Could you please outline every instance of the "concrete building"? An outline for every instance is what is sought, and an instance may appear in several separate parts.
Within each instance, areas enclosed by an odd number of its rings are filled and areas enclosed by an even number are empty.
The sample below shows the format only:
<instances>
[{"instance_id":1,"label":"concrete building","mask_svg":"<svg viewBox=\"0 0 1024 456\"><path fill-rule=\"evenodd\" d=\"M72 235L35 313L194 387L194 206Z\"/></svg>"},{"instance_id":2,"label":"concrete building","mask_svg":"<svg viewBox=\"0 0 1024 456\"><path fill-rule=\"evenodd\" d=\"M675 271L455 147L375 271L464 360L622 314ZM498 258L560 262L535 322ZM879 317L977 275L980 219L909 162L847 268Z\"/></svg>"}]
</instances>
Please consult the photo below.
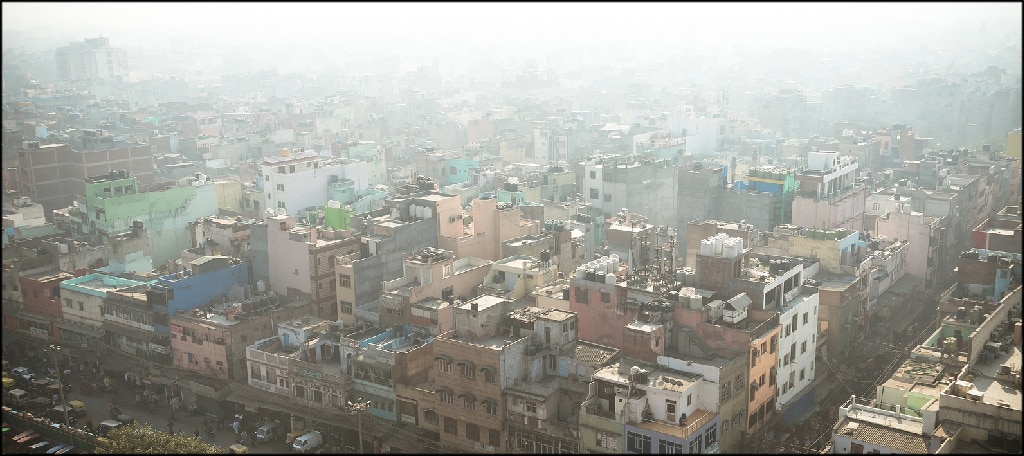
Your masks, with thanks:
<instances>
[{"instance_id":1,"label":"concrete building","mask_svg":"<svg viewBox=\"0 0 1024 456\"><path fill-rule=\"evenodd\" d=\"M307 301L286 300L272 292L253 294L248 287L238 287L233 290L232 298L191 309L180 309L169 317L171 360L172 365L177 368L224 380L242 381L247 379L247 370L245 348L255 340L266 338L275 333L274 321L288 321L311 312L311 304Z\"/></svg>"},{"instance_id":2,"label":"concrete building","mask_svg":"<svg viewBox=\"0 0 1024 456\"><path fill-rule=\"evenodd\" d=\"M909 244L907 273L924 281L926 289L935 286L936 270L941 259L940 255L942 220L935 217L929 217L920 212L914 212L904 205L900 208L876 219L873 231L873 236L897 240L907 240Z\"/></svg>"},{"instance_id":3,"label":"concrete building","mask_svg":"<svg viewBox=\"0 0 1024 456\"><path fill-rule=\"evenodd\" d=\"M685 264L692 268L696 266L696 256L700 251L701 241L719 234L725 234L731 238L739 238L743 241L743 245L752 246L758 245L760 233L752 224L733 222L727 222L715 220L694 220L687 223L686 239L681 243L686 246L685 257Z\"/></svg>"},{"instance_id":4,"label":"concrete building","mask_svg":"<svg viewBox=\"0 0 1024 456\"><path fill-rule=\"evenodd\" d=\"M678 188L677 181L680 177L676 168L671 165L671 161L631 155L632 156L598 156L578 165L576 170L578 190L588 202L600 208L605 214L613 214L624 208L648 216L653 224L675 226L677 219L675 210L677 206Z\"/></svg>"},{"instance_id":5,"label":"concrete building","mask_svg":"<svg viewBox=\"0 0 1024 456\"><path fill-rule=\"evenodd\" d=\"M793 224L801 227L830 229L843 228L859 231L863 229L863 223L866 188L855 181L858 164L852 157L841 157L838 152L826 152L810 151L807 160L807 169L796 175L796 179L799 183L793 202Z\"/></svg>"},{"instance_id":6,"label":"concrete building","mask_svg":"<svg viewBox=\"0 0 1024 456\"><path fill-rule=\"evenodd\" d=\"M805 391L816 377L815 363L816 341L818 330L818 293L814 289L799 287L799 293L794 293L778 309L780 313L779 320L782 327L779 332L779 358L781 362L777 371L778 396L777 410L781 412L796 404L797 399L809 400L810 404L802 404L795 412L806 412L815 408L813 391L809 395Z\"/></svg>"},{"instance_id":7,"label":"concrete building","mask_svg":"<svg viewBox=\"0 0 1024 456\"><path fill-rule=\"evenodd\" d=\"M129 73L128 58L125 50L110 47L109 38L97 37L69 43L69 45L57 48L56 55L57 74L60 79L66 81L74 81L96 79L101 79L113 82L122 82L126 84Z\"/></svg>"},{"instance_id":8,"label":"concrete building","mask_svg":"<svg viewBox=\"0 0 1024 456\"><path fill-rule=\"evenodd\" d=\"M678 239L682 243L680 251L687 251L698 246L689 244L688 223L695 220L728 220L722 218L727 214L720 214L721 199L728 181L728 167L717 165L709 166L702 163L696 163L690 168L680 168L677 211L678 219L676 223ZM694 267L690 262L686 266Z\"/></svg>"},{"instance_id":9,"label":"concrete building","mask_svg":"<svg viewBox=\"0 0 1024 456\"><path fill-rule=\"evenodd\" d=\"M256 189L265 192L264 208L281 209L294 216L301 210L313 207L321 207L332 198L346 204L354 202L356 193L364 191L369 188L369 171L366 163L351 160L333 159L321 156L314 152L296 152L285 155L264 157L260 167L261 175L256 178Z\"/></svg>"},{"instance_id":10,"label":"concrete building","mask_svg":"<svg viewBox=\"0 0 1024 456\"><path fill-rule=\"evenodd\" d=\"M95 348L95 343L101 340L104 335L103 326L104 321L103 312L103 304L108 291L135 286L144 285L144 282L98 273L93 273L65 280L60 284L63 309L63 319L56 323L61 330L61 340L68 343L84 348Z\"/></svg>"},{"instance_id":11,"label":"concrete building","mask_svg":"<svg viewBox=\"0 0 1024 456\"><path fill-rule=\"evenodd\" d=\"M1017 219L1009 218L990 218L980 224L971 232L974 248L994 251L1001 251L1013 253L1022 253L1022 224L1018 214Z\"/></svg>"},{"instance_id":12,"label":"concrete building","mask_svg":"<svg viewBox=\"0 0 1024 456\"><path fill-rule=\"evenodd\" d=\"M86 178L93 176L98 176L122 170L137 178L140 185L153 185L155 179L153 157L149 144L124 144L98 149L74 149L68 144L41 144L37 141L28 141L18 149L18 168L24 172L20 177L20 193L43 205L46 218L50 218L49 212L71 206L77 195L86 195Z\"/></svg>"},{"instance_id":13,"label":"concrete building","mask_svg":"<svg viewBox=\"0 0 1024 456\"><path fill-rule=\"evenodd\" d=\"M456 259L450 251L428 247L409 255L405 255L403 276L396 279L382 282L383 292L379 300L380 319L376 326L389 327L395 324L411 324L411 304L426 300L437 299L450 302L455 299L468 300L478 295L478 288L491 268L491 262L469 257Z\"/></svg>"},{"instance_id":14,"label":"concrete building","mask_svg":"<svg viewBox=\"0 0 1024 456\"><path fill-rule=\"evenodd\" d=\"M549 262L540 261L536 257L516 255L508 257L492 264L479 289L479 294L485 294L499 296L514 302L520 302L532 294L537 289L553 283L558 278L558 272L554 265Z\"/></svg>"},{"instance_id":15,"label":"concrete building","mask_svg":"<svg viewBox=\"0 0 1024 456\"><path fill-rule=\"evenodd\" d=\"M267 241L269 284L272 291L289 296L306 296L313 304L316 315L326 319L337 320L337 289L335 284L335 259L358 253L361 248L357 237L346 236L344 231L324 230L317 226L298 225L295 216L284 214L272 214L267 210L265 221ZM254 255L254 261L262 261L261 255ZM261 231L262 225L255 229Z\"/></svg>"},{"instance_id":16,"label":"concrete building","mask_svg":"<svg viewBox=\"0 0 1024 456\"><path fill-rule=\"evenodd\" d=\"M594 432L594 439L583 439L584 448L599 453L719 453L719 429L723 420L718 411L718 384L704 379L702 375L683 372L622 357L617 363L595 371L588 398L581 406L581 429L586 423L587 433Z\"/></svg>"},{"instance_id":17,"label":"concrete building","mask_svg":"<svg viewBox=\"0 0 1024 456\"><path fill-rule=\"evenodd\" d=\"M454 206L455 211L444 215L439 213L440 233L437 246L452 251L458 258L470 256L492 261L496 261L502 258L502 246L504 242L530 235L539 235L542 225L537 221L523 218L521 209L512 203L500 203L494 198L477 198L471 202L471 223L464 226L460 207Z\"/></svg>"},{"instance_id":18,"label":"concrete building","mask_svg":"<svg viewBox=\"0 0 1024 456\"><path fill-rule=\"evenodd\" d=\"M572 231L565 229L563 224L544 223L544 228L540 234L523 236L503 242L501 248L501 257L506 258L513 256L530 256L545 262L555 268L557 272L570 273L586 259L585 251L581 242L572 238Z\"/></svg>"},{"instance_id":19,"label":"concrete building","mask_svg":"<svg viewBox=\"0 0 1024 456\"><path fill-rule=\"evenodd\" d=\"M416 394L425 400L422 390L435 399L423 401L432 404L423 410L422 420L437 426L441 445L461 451L505 451L509 444L504 390L528 372L525 362L526 353L531 344L529 335L506 334L498 321L508 310L508 301L492 296L481 296L456 308L456 328L435 338L433 343L434 363L424 384L410 385L413 389L405 394Z\"/></svg>"},{"instance_id":20,"label":"concrete building","mask_svg":"<svg viewBox=\"0 0 1024 456\"><path fill-rule=\"evenodd\" d=\"M422 328L396 324L375 335L359 342L359 352L350 358L348 368L352 376L352 396L357 395L370 403L368 410L370 414L385 421L395 423L403 423L408 421L407 416L414 419L417 415L414 405L398 403L395 388L397 384L417 383L426 379L427 371L432 366L431 345L433 337Z\"/></svg>"}]
</instances>

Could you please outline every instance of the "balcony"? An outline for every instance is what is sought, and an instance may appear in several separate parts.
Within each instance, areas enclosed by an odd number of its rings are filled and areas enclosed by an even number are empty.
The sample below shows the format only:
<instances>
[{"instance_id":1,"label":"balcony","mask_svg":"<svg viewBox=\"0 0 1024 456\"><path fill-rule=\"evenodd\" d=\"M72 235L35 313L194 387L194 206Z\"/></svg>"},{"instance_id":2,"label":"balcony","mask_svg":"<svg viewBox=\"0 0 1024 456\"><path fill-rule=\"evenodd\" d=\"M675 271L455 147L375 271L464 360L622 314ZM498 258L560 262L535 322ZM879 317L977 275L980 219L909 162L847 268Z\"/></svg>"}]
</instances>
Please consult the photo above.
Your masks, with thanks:
<instances>
[{"instance_id":1,"label":"balcony","mask_svg":"<svg viewBox=\"0 0 1024 456\"><path fill-rule=\"evenodd\" d=\"M645 420L639 423L634 423L637 427L685 439L697 431L719 415L715 412L701 409L697 409L688 416L686 421L670 423L666 421L654 420Z\"/></svg>"},{"instance_id":2,"label":"balcony","mask_svg":"<svg viewBox=\"0 0 1024 456\"><path fill-rule=\"evenodd\" d=\"M589 415L611 420L615 420L615 414L610 410L605 409L601 407L599 403L595 399L592 402L584 406L584 410L587 415Z\"/></svg>"}]
</instances>

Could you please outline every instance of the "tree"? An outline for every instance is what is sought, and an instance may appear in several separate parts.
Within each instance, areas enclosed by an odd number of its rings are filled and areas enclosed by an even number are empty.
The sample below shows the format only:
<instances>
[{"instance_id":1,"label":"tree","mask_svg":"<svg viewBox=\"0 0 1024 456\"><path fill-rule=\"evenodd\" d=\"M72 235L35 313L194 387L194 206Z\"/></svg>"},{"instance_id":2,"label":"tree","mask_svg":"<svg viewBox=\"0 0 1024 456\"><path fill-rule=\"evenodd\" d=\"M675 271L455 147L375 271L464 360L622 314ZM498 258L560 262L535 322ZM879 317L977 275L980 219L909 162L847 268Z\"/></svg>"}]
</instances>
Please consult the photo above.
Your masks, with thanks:
<instances>
[{"instance_id":1,"label":"tree","mask_svg":"<svg viewBox=\"0 0 1024 456\"><path fill-rule=\"evenodd\" d=\"M113 454L161 454L165 453L188 454L209 454L226 453L225 449L205 442L193 435L171 434L153 429L151 425L134 423L130 425L123 425L111 430L107 436L110 444L96 447L96 453Z\"/></svg>"}]
</instances>

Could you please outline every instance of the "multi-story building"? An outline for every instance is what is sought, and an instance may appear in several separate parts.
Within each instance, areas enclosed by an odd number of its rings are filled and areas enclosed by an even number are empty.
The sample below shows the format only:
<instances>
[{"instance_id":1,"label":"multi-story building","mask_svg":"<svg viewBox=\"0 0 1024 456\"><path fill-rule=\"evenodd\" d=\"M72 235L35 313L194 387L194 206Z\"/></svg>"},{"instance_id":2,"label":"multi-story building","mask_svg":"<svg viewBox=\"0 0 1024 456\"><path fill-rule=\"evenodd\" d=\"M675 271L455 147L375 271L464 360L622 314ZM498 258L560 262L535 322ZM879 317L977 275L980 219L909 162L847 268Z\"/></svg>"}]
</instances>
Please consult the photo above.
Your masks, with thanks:
<instances>
[{"instance_id":1,"label":"multi-story building","mask_svg":"<svg viewBox=\"0 0 1024 456\"><path fill-rule=\"evenodd\" d=\"M578 165L577 172L578 192L592 204L601 208L604 213L613 214L624 208L646 215L654 224L675 226L678 189L677 181L680 177L677 170L669 160L635 156L598 156Z\"/></svg>"},{"instance_id":2,"label":"multi-story building","mask_svg":"<svg viewBox=\"0 0 1024 456\"><path fill-rule=\"evenodd\" d=\"M56 55L57 74L60 79L67 81L74 81L96 79L103 79L109 82L127 82L129 70L127 53L123 49L110 47L109 38L97 37L69 43L69 45L57 48Z\"/></svg>"},{"instance_id":3,"label":"multi-story building","mask_svg":"<svg viewBox=\"0 0 1024 456\"><path fill-rule=\"evenodd\" d=\"M450 302L455 299L467 300L476 296L478 288L491 268L491 262L477 258L467 257L456 259L450 251L428 247L409 255L405 255L403 276L396 279L382 282L383 293L379 300L379 320L376 326L387 327L396 324L412 324L411 304L427 300L437 299Z\"/></svg>"},{"instance_id":4,"label":"multi-story building","mask_svg":"<svg viewBox=\"0 0 1024 456\"><path fill-rule=\"evenodd\" d=\"M731 238L741 238L743 245L752 246L758 245L760 233L752 224L711 220L694 220L687 223L686 238L683 243L686 247L685 256L685 264L692 268L696 266L696 256L701 250L701 241L719 234L724 234Z\"/></svg>"},{"instance_id":5,"label":"multi-story building","mask_svg":"<svg viewBox=\"0 0 1024 456\"><path fill-rule=\"evenodd\" d=\"M63 281L60 285L63 310L63 318L56 323L61 330L61 340L81 347L95 348L94 343L100 340L104 335L103 327L104 319L102 309L108 291L135 286L144 285L144 282L98 273L93 273Z\"/></svg>"},{"instance_id":6,"label":"multi-story building","mask_svg":"<svg viewBox=\"0 0 1024 456\"><path fill-rule=\"evenodd\" d=\"M258 241L265 231L267 242L267 258L262 257L254 246L254 262L267 261L270 290L289 296L306 296L314 304L314 309L321 318L337 319L337 288L335 284L335 259L358 253L361 249L358 237L346 236L344 231L324 230L318 226L298 225L295 216L283 214L270 215L268 210L264 224L254 225L252 229L261 233L254 238ZM265 280L258 276L253 276L259 280Z\"/></svg>"},{"instance_id":7,"label":"multi-story building","mask_svg":"<svg viewBox=\"0 0 1024 456\"><path fill-rule=\"evenodd\" d=\"M291 215L297 215L298 211L312 207L321 207L331 198L346 204L355 202L355 194L369 188L369 171L366 163L352 160L324 157L314 152L293 152L286 155L264 157L261 167L261 175L256 178L256 188L266 194L263 207L276 210L281 208Z\"/></svg>"},{"instance_id":8,"label":"multi-story building","mask_svg":"<svg viewBox=\"0 0 1024 456\"><path fill-rule=\"evenodd\" d=\"M426 428L438 431L440 445L459 451L487 451L504 452L509 443L505 417L506 409L503 393L516 379L523 378L527 370L524 360L532 337L511 330L510 334L500 324L501 318L508 311L509 301L493 296L481 296L456 308L456 329L440 335L433 342L434 363L424 383L410 385L401 393L422 404L420 421L426 423Z\"/></svg>"},{"instance_id":9,"label":"multi-story building","mask_svg":"<svg viewBox=\"0 0 1024 456\"><path fill-rule=\"evenodd\" d=\"M883 237L894 240L908 240L908 256L907 273L924 281L926 288L934 287L937 275L936 271L941 260L941 237L943 226L942 219L927 216L923 213L912 211L909 206L901 205L898 209L890 212L876 219L872 233L877 237Z\"/></svg>"},{"instance_id":10,"label":"multi-story building","mask_svg":"<svg viewBox=\"0 0 1024 456\"><path fill-rule=\"evenodd\" d=\"M471 204L472 223L467 226L463 225L463 215L460 207L456 205L446 214L440 213L440 205L438 209L439 236L437 246L451 251L459 258L470 256L492 261L496 261L502 258L502 247L504 242L530 235L540 234L541 223L523 218L521 208L512 203L500 203L496 198L476 198ZM459 199L453 198L455 204Z\"/></svg>"},{"instance_id":11,"label":"multi-story building","mask_svg":"<svg viewBox=\"0 0 1024 456\"><path fill-rule=\"evenodd\" d=\"M177 185L159 191L141 192L137 178L120 171L113 173L87 178L83 198L78 201L78 205L65 208L55 214L55 224L66 223L72 235L82 235L103 242L113 235L130 229L140 222L146 228L151 244L152 260L155 265L180 258L181 250L189 248L191 242L188 231L182 229L188 222L217 213L215 187L202 175L184 179Z\"/></svg>"},{"instance_id":12,"label":"multi-story building","mask_svg":"<svg viewBox=\"0 0 1024 456\"><path fill-rule=\"evenodd\" d=\"M20 178L21 187L20 193L43 205L46 212L44 216L50 219L49 212L71 206L77 195L85 195L87 177L119 172L124 169L128 174L136 177L141 185L152 185L155 179L153 157L149 144L126 144L122 146L105 149L83 150L74 149L68 144L41 144L37 141L30 141L18 150L18 167L22 174Z\"/></svg>"},{"instance_id":13,"label":"multi-story building","mask_svg":"<svg viewBox=\"0 0 1024 456\"><path fill-rule=\"evenodd\" d=\"M484 279L479 289L479 294L486 294L500 296L514 302L518 302L531 295L535 289L554 283L558 276L558 272L553 264L539 260L535 257L515 255L494 263Z\"/></svg>"},{"instance_id":14,"label":"multi-story building","mask_svg":"<svg viewBox=\"0 0 1024 456\"><path fill-rule=\"evenodd\" d=\"M211 255L218 256L222 255L237 258L251 263L252 257L252 247L250 239L250 227L259 222L255 220L245 220L240 217L232 219L212 216L189 222L187 228L190 234L190 248L183 250L181 254L182 263L187 264L202 256Z\"/></svg>"},{"instance_id":15,"label":"multi-story building","mask_svg":"<svg viewBox=\"0 0 1024 456\"><path fill-rule=\"evenodd\" d=\"M688 223L695 220L730 220L723 218L728 215L721 213L721 199L728 181L728 167L719 165L708 166L701 162L697 162L691 168L679 167L678 205L677 210L678 219L675 223L677 230L681 251L688 251L698 246L689 244ZM685 265L692 267L691 262Z\"/></svg>"},{"instance_id":16,"label":"multi-story building","mask_svg":"<svg viewBox=\"0 0 1024 456\"><path fill-rule=\"evenodd\" d=\"M812 151L808 153L806 169L796 175L796 179L799 183L793 200L792 215L792 224L808 228L823 228L827 229L844 228L859 231L863 229L863 223L866 189L865 185L854 182L859 163L852 157L841 157L838 152L826 152Z\"/></svg>"},{"instance_id":17,"label":"multi-story building","mask_svg":"<svg viewBox=\"0 0 1024 456\"><path fill-rule=\"evenodd\" d=\"M171 359L172 365L177 368L224 380L240 381L247 378L245 348L256 340L265 338L274 333L273 321L288 321L310 313L312 305L307 301L287 300L272 292L252 294L247 287L238 287L234 298L191 309L178 310L169 317Z\"/></svg>"},{"instance_id":18,"label":"multi-story building","mask_svg":"<svg viewBox=\"0 0 1024 456\"><path fill-rule=\"evenodd\" d=\"M635 453L639 454L670 453L719 453L719 430L723 420L718 412L719 395L717 383L708 381L700 374L684 372L623 357L618 362L595 371L588 396L580 408L581 431L587 434L583 441L583 448L598 453Z\"/></svg>"},{"instance_id":19,"label":"multi-story building","mask_svg":"<svg viewBox=\"0 0 1024 456\"><path fill-rule=\"evenodd\" d=\"M783 411L794 405L797 398L803 397L803 403L791 413L806 412L815 408L814 394L802 394L815 378L815 367L816 339L818 331L818 292L810 288L801 287L793 290L799 293L792 293L778 309L780 313L779 320L782 327L779 331L779 358L781 362L777 371L777 381L778 389L777 410Z\"/></svg>"}]
</instances>

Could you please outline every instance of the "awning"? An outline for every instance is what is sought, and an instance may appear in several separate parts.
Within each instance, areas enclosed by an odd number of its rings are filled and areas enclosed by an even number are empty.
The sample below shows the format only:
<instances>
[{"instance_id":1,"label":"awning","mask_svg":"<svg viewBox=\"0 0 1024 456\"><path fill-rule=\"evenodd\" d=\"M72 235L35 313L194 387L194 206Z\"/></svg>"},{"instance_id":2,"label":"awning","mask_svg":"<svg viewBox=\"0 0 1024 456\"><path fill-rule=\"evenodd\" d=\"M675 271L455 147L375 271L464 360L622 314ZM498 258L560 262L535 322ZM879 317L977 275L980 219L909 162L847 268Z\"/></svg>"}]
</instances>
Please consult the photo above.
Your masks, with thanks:
<instances>
[{"instance_id":1,"label":"awning","mask_svg":"<svg viewBox=\"0 0 1024 456\"><path fill-rule=\"evenodd\" d=\"M459 394L459 398L463 397L467 398L470 402L476 402L476 397L473 393L467 392L463 392Z\"/></svg>"},{"instance_id":2,"label":"awning","mask_svg":"<svg viewBox=\"0 0 1024 456\"><path fill-rule=\"evenodd\" d=\"M440 387L435 388L434 392L436 393L443 392L447 393L448 395L452 395L454 391L450 388L445 386L442 386Z\"/></svg>"},{"instance_id":3,"label":"awning","mask_svg":"<svg viewBox=\"0 0 1024 456\"><path fill-rule=\"evenodd\" d=\"M456 363L459 365L466 365L470 373L472 373L475 368L475 364L471 361L467 360L463 360Z\"/></svg>"},{"instance_id":4,"label":"awning","mask_svg":"<svg viewBox=\"0 0 1024 456\"><path fill-rule=\"evenodd\" d=\"M489 371L493 374L496 374L496 369L494 366L486 365L480 368L481 372L485 371Z\"/></svg>"},{"instance_id":5,"label":"awning","mask_svg":"<svg viewBox=\"0 0 1024 456\"><path fill-rule=\"evenodd\" d=\"M37 316L29 313L22 312L17 315L18 318L22 318L26 320L41 324L47 324L47 325L51 323L51 321L41 316Z\"/></svg>"},{"instance_id":6,"label":"awning","mask_svg":"<svg viewBox=\"0 0 1024 456\"><path fill-rule=\"evenodd\" d=\"M442 359L449 363L453 362L452 361L452 359L450 356L441 354L435 356L435 360L438 359Z\"/></svg>"},{"instance_id":7,"label":"awning","mask_svg":"<svg viewBox=\"0 0 1024 456\"><path fill-rule=\"evenodd\" d=\"M156 331L142 329L131 326L116 323L109 321L107 321L102 324L101 328L112 333L120 335L126 335L137 338L146 342L150 342L157 335Z\"/></svg>"},{"instance_id":8,"label":"awning","mask_svg":"<svg viewBox=\"0 0 1024 456\"><path fill-rule=\"evenodd\" d=\"M72 323L64 320L59 320L54 323L55 325L62 330L81 334L92 337L102 337L104 334L103 330L92 326Z\"/></svg>"}]
</instances>

